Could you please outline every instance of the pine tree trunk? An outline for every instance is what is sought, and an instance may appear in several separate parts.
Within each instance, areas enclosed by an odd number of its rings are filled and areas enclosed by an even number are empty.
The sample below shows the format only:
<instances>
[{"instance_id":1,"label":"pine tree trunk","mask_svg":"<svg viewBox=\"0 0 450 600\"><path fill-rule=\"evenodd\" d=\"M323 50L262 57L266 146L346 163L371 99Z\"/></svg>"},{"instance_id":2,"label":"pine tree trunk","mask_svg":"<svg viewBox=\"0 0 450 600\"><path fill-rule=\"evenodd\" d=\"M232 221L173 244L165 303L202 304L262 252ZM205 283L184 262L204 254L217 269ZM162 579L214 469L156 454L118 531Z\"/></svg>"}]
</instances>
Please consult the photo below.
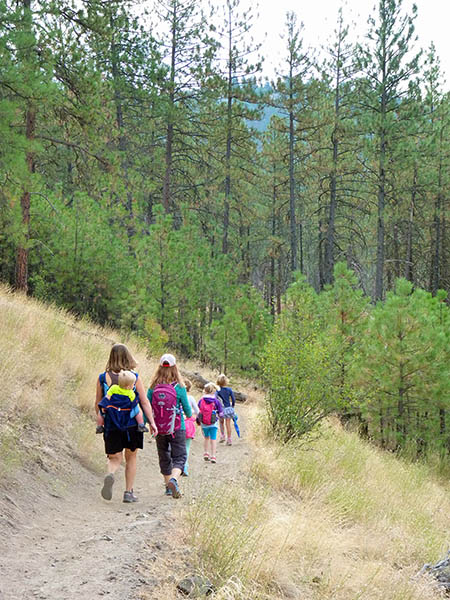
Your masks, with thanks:
<instances>
[{"instance_id":1,"label":"pine tree trunk","mask_svg":"<svg viewBox=\"0 0 450 600\"><path fill-rule=\"evenodd\" d=\"M335 234L335 225L337 202L337 179L338 157L339 146L338 135L338 127L340 108L341 48L341 33L342 21L340 22L339 41L337 51L336 62L337 66L335 92L334 117L335 121L332 136L332 147L333 155L332 170L330 180L330 199L327 228L325 240L324 279L325 284L333 284L334 256Z\"/></svg>"},{"instance_id":2,"label":"pine tree trunk","mask_svg":"<svg viewBox=\"0 0 450 600\"><path fill-rule=\"evenodd\" d=\"M281 258L279 258L278 261L278 268L277 289L277 293L276 297L277 301L276 307L277 305L277 314L280 315L282 310L281 302L282 288L282 265Z\"/></svg>"},{"instance_id":3,"label":"pine tree trunk","mask_svg":"<svg viewBox=\"0 0 450 600\"><path fill-rule=\"evenodd\" d=\"M300 262L300 270L303 274L304 270L304 263L303 242L303 224L299 222L299 242Z\"/></svg>"},{"instance_id":4,"label":"pine tree trunk","mask_svg":"<svg viewBox=\"0 0 450 600\"><path fill-rule=\"evenodd\" d=\"M413 265L413 238L414 214L417 190L417 164L414 167L414 174L413 185L411 193L411 199L409 211L409 215L407 229L406 252L406 256L404 273L404 277L409 281L414 282Z\"/></svg>"},{"instance_id":5,"label":"pine tree trunk","mask_svg":"<svg viewBox=\"0 0 450 600\"><path fill-rule=\"evenodd\" d=\"M291 58L289 78L289 220L290 228L291 272L295 271L298 267L297 260L297 241L295 201L295 174L294 170L295 152L294 105L293 75L292 64L292 56Z\"/></svg>"},{"instance_id":6,"label":"pine tree trunk","mask_svg":"<svg viewBox=\"0 0 450 600\"><path fill-rule=\"evenodd\" d=\"M31 199L30 182L28 181L20 199L24 241L18 245L16 256L15 279L15 288L27 293L28 289L28 260L29 256L28 243L30 235L30 209ZM29 100L25 115L25 133L27 141L31 145L35 137L36 123L36 108ZM24 21L29 34L31 32L32 19L31 8L31 0L23 0L24 16ZM26 154L26 160L28 171L30 175L35 172L35 159L33 150L29 148ZM26 52L33 52L35 48L31 48Z\"/></svg>"},{"instance_id":7,"label":"pine tree trunk","mask_svg":"<svg viewBox=\"0 0 450 600\"><path fill-rule=\"evenodd\" d=\"M275 299L275 260L274 249L273 247L270 256L270 290L269 294L270 308L270 312L273 322L275 318L275 308L276 304ZM273 240L275 238L276 230L276 186L274 180L273 184L272 197L271 230Z\"/></svg>"},{"instance_id":8,"label":"pine tree trunk","mask_svg":"<svg viewBox=\"0 0 450 600\"><path fill-rule=\"evenodd\" d=\"M322 290L325 284L325 259L324 255L325 249L324 247L325 243L325 237L323 232L324 224L321 218L319 218L318 223L318 280L318 284L319 290ZM322 212L319 206L319 214Z\"/></svg>"},{"instance_id":9,"label":"pine tree trunk","mask_svg":"<svg viewBox=\"0 0 450 600\"><path fill-rule=\"evenodd\" d=\"M168 214L172 211L171 190L173 163L173 150L174 128L173 124L175 103L175 82L176 60L177 32L177 6L174 2L174 10L172 20L172 27L171 32L172 36L171 49L171 57L170 78L169 99L168 116L166 132L165 159L165 169L163 185L163 205L165 213Z\"/></svg>"},{"instance_id":10,"label":"pine tree trunk","mask_svg":"<svg viewBox=\"0 0 450 600\"><path fill-rule=\"evenodd\" d=\"M386 144L384 128L382 129L379 150L379 156L378 209L377 232L376 272L374 296L374 300L381 300L383 296L384 260L385 262L385 214L384 216L385 209L386 177L385 172Z\"/></svg>"},{"instance_id":11,"label":"pine tree trunk","mask_svg":"<svg viewBox=\"0 0 450 600\"><path fill-rule=\"evenodd\" d=\"M131 238L134 234L133 219L133 212L132 195L130 189L128 172L129 168L127 152L127 145L125 133L122 100L120 88L120 81L119 58L117 45L114 39L115 34L113 14L111 12L110 22L113 38L111 45L111 57L112 73L114 92L114 99L116 110L116 123L118 131L118 147L120 154L120 159L124 180L126 196L127 200L125 206L130 218L127 223L127 233L130 247Z\"/></svg>"},{"instance_id":12,"label":"pine tree trunk","mask_svg":"<svg viewBox=\"0 0 450 600\"><path fill-rule=\"evenodd\" d=\"M441 127L440 135L439 152L438 185L437 195L435 201L434 207L431 260L430 271L430 291L435 296L441 284L440 282L441 242L441 211L443 191L442 188L442 173L443 169L442 158L442 147L443 127Z\"/></svg>"},{"instance_id":13,"label":"pine tree trunk","mask_svg":"<svg viewBox=\"0 0 450 600\"><path fill-rule=\"evenodd\" d=\"M400 251L399 230L399 226L397 220L393 224L393 259L392 270L394 274L395 279L400 278Z\"/></svg>"},{"instance_id":14,"label":"pine tree trunk","mask_svg":"<svg viewBox=\"0 0 450 600\"><path fill-rule=\"evenodd\" d=\"M294 116L291 108L289 115L289 211L290 233L291 267L291 272L297 270L297 238L296 231L295 196L295 186L294 163ZM290 93L290 102L292 102L292 90ZM290 84L292 87L292 80Z\"/></svg>"},{"instance_id":15,"label":"pine tree trunk","mask_svg":"<svg viewBox=\"0 0 450 600\"><path fill-rule=\"evenodd\" d=\"M227 127L225 165L225 195L224 202L222 251L226 255L228 252L229 218L230 212L231 190L231 159L232 137L232 81L233 77L232 30L232 16L231 5L229 5L229 19L228 42L228 71L227 94Z\"/></svg>"}]
</instances>

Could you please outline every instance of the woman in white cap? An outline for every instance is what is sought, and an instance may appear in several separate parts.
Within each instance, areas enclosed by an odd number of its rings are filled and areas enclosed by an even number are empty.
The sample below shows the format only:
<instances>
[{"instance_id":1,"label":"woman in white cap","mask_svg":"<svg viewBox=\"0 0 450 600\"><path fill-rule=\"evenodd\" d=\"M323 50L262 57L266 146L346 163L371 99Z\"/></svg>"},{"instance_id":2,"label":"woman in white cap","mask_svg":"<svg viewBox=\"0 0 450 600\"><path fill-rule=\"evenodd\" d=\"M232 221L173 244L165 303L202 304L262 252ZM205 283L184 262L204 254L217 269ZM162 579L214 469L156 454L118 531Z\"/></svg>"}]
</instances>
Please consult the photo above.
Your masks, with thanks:
<instances>
[{"instance_id":1,"label":"woman in white cap","mask_svg":"<svg viewBox=\"0 0 450 600\"><path fill-rule=\"evenodd\" d=\"M178 483L178 479L183 471L187 457L185 439L185 426L183 412L186 417L192 417L192 412L185 386L178 369L175 357L171 354L165 354L161 357L159 365L150 383L147 396L152 405L154 418L158 432L156 440L160 469L166 485L166 495L170 495L174 498L179 498L181 494Z\"/></svg>"}]
</instances>

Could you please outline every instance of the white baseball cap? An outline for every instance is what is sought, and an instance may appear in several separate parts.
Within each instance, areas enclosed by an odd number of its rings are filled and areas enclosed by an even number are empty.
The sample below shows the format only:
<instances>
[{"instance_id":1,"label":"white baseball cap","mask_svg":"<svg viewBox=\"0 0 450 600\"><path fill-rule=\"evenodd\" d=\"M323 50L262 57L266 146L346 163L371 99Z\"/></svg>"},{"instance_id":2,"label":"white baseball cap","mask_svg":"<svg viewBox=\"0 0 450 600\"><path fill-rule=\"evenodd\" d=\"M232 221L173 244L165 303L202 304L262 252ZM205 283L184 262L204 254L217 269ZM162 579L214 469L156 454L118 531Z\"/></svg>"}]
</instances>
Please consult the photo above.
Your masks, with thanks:
<instances>
[{"instance_id":1,"label":"white baseball cap","mask_svg":"<svg viewBox=\"0 0 450 600\"><path fill-rule=\"evenodd\" d=\"M176 365L176 361L175 357L171 354L165 354L161 357L160 362L160 366L165 366L172 367Z\"/></svg>"}]
</instances>

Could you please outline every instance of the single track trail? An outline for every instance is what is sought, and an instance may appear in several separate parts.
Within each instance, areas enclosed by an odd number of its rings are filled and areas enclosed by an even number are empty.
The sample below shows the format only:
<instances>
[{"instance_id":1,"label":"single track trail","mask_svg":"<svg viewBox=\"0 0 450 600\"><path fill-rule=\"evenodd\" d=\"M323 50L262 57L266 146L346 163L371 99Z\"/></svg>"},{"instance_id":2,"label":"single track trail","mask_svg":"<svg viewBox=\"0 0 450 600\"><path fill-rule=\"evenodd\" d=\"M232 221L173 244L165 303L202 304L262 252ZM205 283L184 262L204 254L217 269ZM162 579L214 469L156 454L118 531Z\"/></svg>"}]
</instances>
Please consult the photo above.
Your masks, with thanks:
<instances>
[{"instance_id":1,"label":"single track trail","mask_svg":"<svg viewBox=\"0 0 450 600\"><path fill-rule=\"evenodd\" d=\"M75 457L65 458L64 477L56 477L47 463L34 477L27 473L10 488L1 492L0 501L1 519L0 600L86 600L105 597L111 600L143 600L155 598L177 598L176 583L185 576L192 573L189 556L193 550L180 541L179 531L184 508L213 480L235 480L246 473L250 450L245 438L248 406L238 406L242 439L233 438L233 446L227 447L218 443L218 463L214 465L203 460L203 441L199 429L191 448L190 476L180 480L183 497L178 500L165 496L162 476L159 472L156 445L146 433L144 449L139 452L135 490L140 502L127 504L122 502L124 483L123 467L117 472L112 501L102 500L100 493L104 476L90 472ZM99 438L98 452L103 453L103 443ZM47 448L47 455L52 457L52 448Z\"/></svg>"}]
</instances>

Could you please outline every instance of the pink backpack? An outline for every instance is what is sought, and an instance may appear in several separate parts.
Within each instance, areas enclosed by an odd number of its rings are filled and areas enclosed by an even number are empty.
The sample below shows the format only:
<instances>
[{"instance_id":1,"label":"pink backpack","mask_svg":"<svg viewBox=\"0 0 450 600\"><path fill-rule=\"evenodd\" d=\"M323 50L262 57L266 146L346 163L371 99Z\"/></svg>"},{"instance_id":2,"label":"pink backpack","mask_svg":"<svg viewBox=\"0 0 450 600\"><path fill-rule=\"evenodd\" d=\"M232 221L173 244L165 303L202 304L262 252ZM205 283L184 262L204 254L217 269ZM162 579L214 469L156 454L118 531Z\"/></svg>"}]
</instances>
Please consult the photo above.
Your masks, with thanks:
<instances>
[{"instance_id":1,"label":"pink backpack","mask_svg":"<svg viewBox=\"0 0 450 600\"><path fill-rule=\"evenodd\" d=\"M200 414L199 415L199 419L202 424L207 426L214 425L217 420L217 416L216 403L213 401L208 403L203 397L199 403Z\"/></svg>"},{"instance_id":2,"label":"pink backpack","mask_svg":"<svg viewBox=\"0 0 450 600\"><path fill-rule=\"evenodd\" d=\"M195 438L196 430L196 418L197 417L193 416L189 418L185 418L185 422L186 438L189 439L193 439Z\"/></svg>"},{"instance_id":3,"label":"pink backpack","mask_svg":"<svg viewBox=\"0 0 450 600\"><path fill-rule=\"evenodd\" d=\"M158 430L158 434L165 435L173 435L174 431L180 429L181 425L181 417L180 412L177 408L177 396L175 388L175 384L157 384L153 390L152 399L152 406L155 423Z\"/></svg>"}]
</instances>

